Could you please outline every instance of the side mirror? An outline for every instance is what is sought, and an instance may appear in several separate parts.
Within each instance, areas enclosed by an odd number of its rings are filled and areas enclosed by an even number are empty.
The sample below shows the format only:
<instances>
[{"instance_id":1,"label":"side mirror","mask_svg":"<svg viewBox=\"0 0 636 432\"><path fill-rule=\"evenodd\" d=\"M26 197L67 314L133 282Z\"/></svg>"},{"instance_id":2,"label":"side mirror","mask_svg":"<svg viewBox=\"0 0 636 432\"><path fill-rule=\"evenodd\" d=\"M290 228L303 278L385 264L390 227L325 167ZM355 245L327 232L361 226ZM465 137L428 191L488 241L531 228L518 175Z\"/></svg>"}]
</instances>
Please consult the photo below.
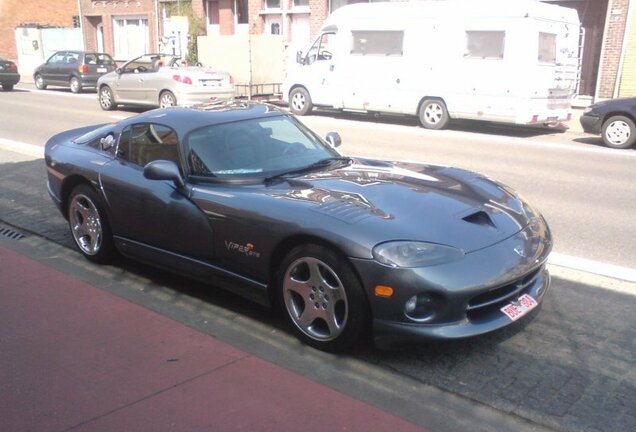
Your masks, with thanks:
<instances>
[{"instance_id":1,"label":"side mirror","mask_svg":"<svg viewBox=\"0 0 636 432\"><path fill-rule=\"evenodd\" d=\"M329 144L331 147L335 148L341 145L342 141L342 140L340 136L337 132L328 132L326 136L326 140Z\"/></svg>"},{"instance_id":2,"label":"side mirror","mask_svg":"<svg viewBox=\"0 0 636 432\"><path fill-rule=\"evenodd\" d=\"M300 64L305 64L302 51L297 51L296 54L296 62Z\"/></svg>"},{"instance_id":3,"label":"side mirror","mask_svg":"<svg viewBox=\"0 0 636 432\"><path fill-rule=\"evenodd\" d=\"M152 180L169 180L174 182L176 186L180 188L185 186L185 183L181 175L177 166L174 162L165 160L155 160L145 165L143 173L145 178Z\"/></svg>"},{"instance_id":4,"label":"side mirror","mask_svg":"<svg viewBox=\"0 0 636 432\"><path fill-rule=\"evenodd\" d=\"M113 147L115 142L115 140L114 136L109 134L105 137L101 138L100 141L101 148L102 150L107 151Z\"/></svg>"},{"instance_id":5,"label":"side mirror","mask_svg":"<svg viewBox=\"0 0 636 432\"><path fill-rule=\"evenodd\" d=\"M121 75L123 72L124 71L120 68L118 66L115 70L115 72L119 75Z\"/></svg>"}]
</instances>

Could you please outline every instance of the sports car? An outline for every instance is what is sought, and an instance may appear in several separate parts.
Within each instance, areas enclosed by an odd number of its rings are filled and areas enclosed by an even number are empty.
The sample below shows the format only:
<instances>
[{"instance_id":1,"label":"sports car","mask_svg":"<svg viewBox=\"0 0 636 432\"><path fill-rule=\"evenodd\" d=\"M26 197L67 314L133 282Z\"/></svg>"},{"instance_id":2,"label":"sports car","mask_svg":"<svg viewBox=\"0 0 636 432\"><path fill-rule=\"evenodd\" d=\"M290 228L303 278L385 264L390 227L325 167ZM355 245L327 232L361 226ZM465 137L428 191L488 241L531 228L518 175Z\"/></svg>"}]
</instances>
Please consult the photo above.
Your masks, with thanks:
<instances>
[{"instance_id":1,"label":"sports car","mask_svg":"<svg viewBox=\"0 0 636 432\"><path fill-rule=\"evenodd\" d=\"M49 138L45 151L49 194L69 223L70 232L80 252L92 262L108 262L116 253L186 275L280 309L297 337L311 346L328 351L345 351L372 335L377 345L386 347L428 339L455 339L483 334L508 326L525 315L532 317L551 286L546 261L552 246L551 232L541 214L511 189L484 176L453 167L343 156L336 149L342 139L332 131L323 139L290 114L271 105L240 102L184 108L177 107L154 110L114 123L70 130Z\"/></svg>"}]
</instances>

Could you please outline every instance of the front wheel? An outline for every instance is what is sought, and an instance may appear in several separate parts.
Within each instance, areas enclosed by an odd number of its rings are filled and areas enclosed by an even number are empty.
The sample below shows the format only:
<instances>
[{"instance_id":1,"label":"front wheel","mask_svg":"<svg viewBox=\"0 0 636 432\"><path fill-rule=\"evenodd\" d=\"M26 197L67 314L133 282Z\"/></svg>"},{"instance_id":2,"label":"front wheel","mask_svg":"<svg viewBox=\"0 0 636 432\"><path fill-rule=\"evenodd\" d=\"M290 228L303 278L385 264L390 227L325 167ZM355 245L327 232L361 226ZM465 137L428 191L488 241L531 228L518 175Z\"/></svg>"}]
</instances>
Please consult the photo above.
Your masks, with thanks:
<instances>
[{"instance_id":1,"label":"front wheel","mask_svg":"<svg viewBox=\"0 0 636 432\"><path fill-rule=\"evenodd\" d=\"M36 74L34 78L36 88L40 90L44 90L47 88L47 84L45 83L44 79L41 74Z\"/></svg>"},{"instance_id":2,"label":"front wheel","mask_svg":"<svg viewBox=\"0 0 636 432\"><path fill-rule=\"evenodd\" d=\"M420 122L424 128L437 130L442 129L449 123L449 115L444 102L437 99L426 99L421 105L418 114Z\"/></svg>"},{"instance_id":3,"label":"front wheel","mask_svg":"<svg viewBox=\"0 0 636 432\"><path fill-rule=\"evenodd\" d=\"M91 261L99 263L107 263L113 258L115 251L113 240L106 214L96 193L89 185L79 185L73 189L69 197L68 204L68 217L69 227L74 240L78 248L84 257Z\"/></svg>"},{"instance_id":4,"label":"front wheel","mask_svg":"<svg viewBox=\"0 0 636 432\"><path fill-rule=\"evenodd\" d=\"M296 87L290 92L289 99L289 105L290 109L293 114L302 116L310 113L313 108L313 104L310 96L308 92L305 88L301 87Z\"/></svg>"},{"instance_id":5,"label":"front wheel","mask_svg":"<svg viewBox=\"0 0 636 432\"><path fill-rule=\"evenodd\" d=\"M172 92L166 90L161 93L159 99L159 107L161 108L165 108L169 107L176 106L177 103L176 98Z\"/></svg>"},{"instance_id":6,"label":"front wheel","mask_svg":"<svg viewBox=\"0 0 636 432\"><path fill-rule=\"evenodd\" d=\"M620 149L625 149L633 146L636 141L636 127L633 120L625 116L619 116L613 116L606 120L602 128L602 137L605 145L611 148Z\"/></svg>"},{"instance_id":7,"label":"front wheel","mask_svg":"<svg viewBox=\"0 0 636 432\"><path fill-rule=\"evenodd\" d=\"M79 79L76 77L72 77L69 82L71 91L74 93L80 93L82 89Z\"/></svg>"},{"instance_id":8,"label":"front wheel","mask_svg":"<svg viewBox=\"0 0 636 432\"><path fill-rule=\"evenodd\" d=\"M297 246L283 260L277 277L279 302L289 324L297 337L302 341L318 349L331 352L344 351L355 347L369 329L370 312L362 286L347 260L338 253L328 248L313 244Z\"/></svg>"},{"instance_id":9,"label":"front wheel","mask_svg":"<svg viewBox=\"0 0 636 432\"><path fill-rule=\"evenodd\" d=\"M109 111L115 109L116 105L113 95L112 90L107 86L102 86L99 90L99 99L100 107L104 110Z\"/></svg>"}]
</instances>

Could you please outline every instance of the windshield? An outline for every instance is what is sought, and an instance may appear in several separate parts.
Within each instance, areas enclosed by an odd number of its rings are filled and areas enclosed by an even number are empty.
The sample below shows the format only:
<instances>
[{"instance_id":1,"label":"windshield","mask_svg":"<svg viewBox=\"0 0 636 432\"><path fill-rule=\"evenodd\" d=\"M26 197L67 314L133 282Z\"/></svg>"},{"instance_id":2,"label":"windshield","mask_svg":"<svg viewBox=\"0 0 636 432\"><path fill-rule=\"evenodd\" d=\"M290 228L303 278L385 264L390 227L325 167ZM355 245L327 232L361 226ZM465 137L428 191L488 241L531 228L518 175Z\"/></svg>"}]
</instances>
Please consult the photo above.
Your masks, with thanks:
<instances>
[{"instance_id":1,"label":"windshield","mask_svg":"<svg viewBox=\"0 0 636 432\"><path fill-rule=\"evenodd\" d=\"M310 130L290 116L279 116L247 120L210 126L191 132L186 139L189 167L192 175L207 177L266 177L304 168L326 158L339 157L337 151L326 144Z\"/></svg>"}]
</instances>

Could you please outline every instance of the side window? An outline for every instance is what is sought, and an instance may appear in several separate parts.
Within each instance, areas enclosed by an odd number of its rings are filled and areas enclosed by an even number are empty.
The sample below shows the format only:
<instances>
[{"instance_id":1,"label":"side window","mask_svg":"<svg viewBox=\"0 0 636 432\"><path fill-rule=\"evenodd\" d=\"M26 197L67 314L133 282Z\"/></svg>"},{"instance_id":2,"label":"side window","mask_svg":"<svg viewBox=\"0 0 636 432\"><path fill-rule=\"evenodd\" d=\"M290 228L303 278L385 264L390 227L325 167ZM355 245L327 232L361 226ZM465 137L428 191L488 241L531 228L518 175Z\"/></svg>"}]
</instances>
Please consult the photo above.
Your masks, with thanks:
<instances>
[{"instance_id":1,"label":"side window","mask_svg":"<svg viewBox=\"0 0 636 432\"><path fill-rule=\"evenodd\" d=\"M466 46L464 56L466 58L493 59L503 59L504 55L505 39L505 31L466 31Z\"/></svg>"},{"instance_id":2,"label":"side window","mask_svg":"<svg viewBox=\"0 0 636 432\"><path fill-rule=\"evenodd\" d=\"M179 165L177 145L178 141L176 132L172 129L166 126L152 123L143 123L134 125L124 130L121 135L118 146L117 153L118 157L140 166L144 166L148 163L157 160L167 160L172 161Z\"/></svg>"},{"instance_id":3,"label":"side window","mask_svg":"<svg viewBox=\"0 0 636 432\"><path fill-rule=\"evenodd\" d=\"M404 31L352 31L352 45L351 54L358 55L372 55L395 56L403 56L403 45Z\"/></svg>"},{"instance_id":4,"label":"side window","mask_svg":"<svg viewBox=\"0 0 636 432\"><path fill-rule=\"evenodd\" d=\"M548 63L552 64L556 63L556 35L554 34L539 32L538 57L538 61L542 63Z\"/></svg>"},{"instance_id":5,"label":"side window","mask_svg":"<svg viewBox=\"0 0 636 432\"><path fill-rule=\"evenodd\" d=\"M49 65L50 64L59 64L63 62L66 54L65 52L59 52L55 54L48 60Z\"/></svg>"},{"instance_id":6,"label":"side window","mask_svg":"<svg viewBox=\"0 0 636 432\"><path fill-rule=\"evenodd\" d=\"M306 58L306 64L310 64L317 60L330 60L332 57L332 50L331 45L335 37L335 33L324 33L312 46L308 52Z\"/></svg>"},{"instance_id":7,"label":"side window","mask_svg":"<svg viewBox=\"0 0 636 432\"><path fill-rule=\"evenodd\" d=\"M77 53L69 52L66 57L65 62L65 63L70 64L74 64L78 62L79 57L79 53Z\"/></svg>"}]
</instances>

